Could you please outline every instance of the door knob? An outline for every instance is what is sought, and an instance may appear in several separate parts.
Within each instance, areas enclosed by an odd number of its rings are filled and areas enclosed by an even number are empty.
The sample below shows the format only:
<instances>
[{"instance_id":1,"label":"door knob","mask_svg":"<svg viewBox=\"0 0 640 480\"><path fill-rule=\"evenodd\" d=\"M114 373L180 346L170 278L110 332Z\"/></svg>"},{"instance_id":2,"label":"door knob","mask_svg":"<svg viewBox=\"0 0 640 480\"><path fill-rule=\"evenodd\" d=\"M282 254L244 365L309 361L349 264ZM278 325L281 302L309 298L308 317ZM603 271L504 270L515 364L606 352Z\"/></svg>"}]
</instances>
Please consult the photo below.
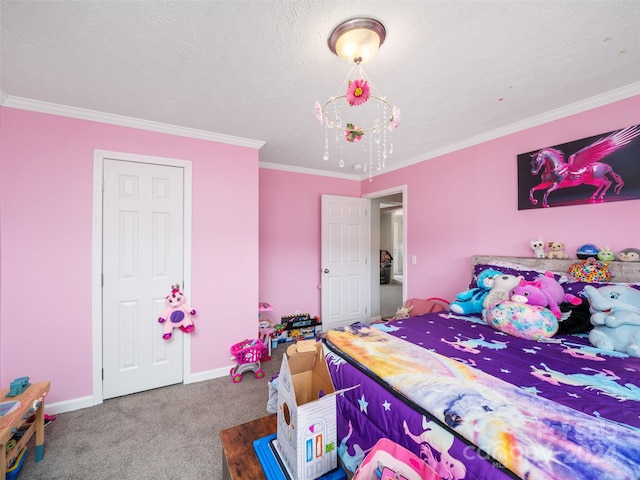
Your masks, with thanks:
<instances>
[{"instance_id":1,"label":"door knob","mask_svg":"<svg viewBox=\"0 0 640 480\"><path fill-rule=\"evenodd\" d=\"M328 268L327 270L326 268L322 271L325 273L329 273L330 272Z\"/></svg>"}]
</instances>

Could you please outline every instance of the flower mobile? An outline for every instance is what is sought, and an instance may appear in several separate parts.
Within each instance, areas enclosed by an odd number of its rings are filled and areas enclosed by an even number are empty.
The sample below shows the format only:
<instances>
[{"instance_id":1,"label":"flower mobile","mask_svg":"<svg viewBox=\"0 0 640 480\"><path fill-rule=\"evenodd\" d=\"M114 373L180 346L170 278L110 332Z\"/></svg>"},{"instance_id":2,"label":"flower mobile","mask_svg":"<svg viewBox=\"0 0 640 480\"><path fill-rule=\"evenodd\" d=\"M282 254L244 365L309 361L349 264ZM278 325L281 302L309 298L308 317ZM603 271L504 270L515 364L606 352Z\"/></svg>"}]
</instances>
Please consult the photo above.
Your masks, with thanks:
<instances>
[{"instance_id":1,"label":"flower mobile","mask_svg":"<svg viewBox=\"0 0 640 480\"><path fill-rule=\"evenodd\" d=\"M314 107L314 115L320 125L325 125L325 146L323 160L328 161L330 157L329 148L328 129L335 129L343 132L345 140L350 143L360 142L364 138L369 138L368 152L369 156L369 175L372 176L374 149L377 153L377 170L385 168L386 160L392 152L391 133L399 126L400 118L400 109L392 105L383 97L376 94L361 66L357 64L353 68L346 80L346 89L343 94L332 97L323 105L316 101ZM340 157L339 166L344 168L344 161ZM343 115L349 119L343 123ZM337 133L335 141L340 141ZM368 168L365 162L365 173Z\"/></svg>"}]
</instances>

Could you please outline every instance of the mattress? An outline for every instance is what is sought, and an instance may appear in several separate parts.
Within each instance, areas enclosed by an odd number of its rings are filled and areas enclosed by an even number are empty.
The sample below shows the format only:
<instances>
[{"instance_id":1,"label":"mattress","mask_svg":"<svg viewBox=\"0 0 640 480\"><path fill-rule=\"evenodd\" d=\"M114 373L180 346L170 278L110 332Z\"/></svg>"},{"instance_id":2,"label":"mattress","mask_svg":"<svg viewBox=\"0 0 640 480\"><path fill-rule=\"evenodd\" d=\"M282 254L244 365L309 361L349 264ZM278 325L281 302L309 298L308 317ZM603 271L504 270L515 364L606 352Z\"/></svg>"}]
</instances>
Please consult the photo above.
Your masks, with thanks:
<instances>
[{"instance_id":1,"label":"mattress","mask_svg":"<svg viewBox=\"0 0 640 480\"><path fill-rule=\"evenodd\" d=\"M640 479L640 358L593 348L585 335L559 336L545 343L510 336L489 327L479 317L454 315L449 312L439 312L372 326L360 324L324 332L324 341L329 351L327 359L336 389L359 386L338 396L338 453L344 465L352 472L379 438L389 438L420 456L445 479L490 479L511 478L534 479Z\"/></svg>"}]
</instances>

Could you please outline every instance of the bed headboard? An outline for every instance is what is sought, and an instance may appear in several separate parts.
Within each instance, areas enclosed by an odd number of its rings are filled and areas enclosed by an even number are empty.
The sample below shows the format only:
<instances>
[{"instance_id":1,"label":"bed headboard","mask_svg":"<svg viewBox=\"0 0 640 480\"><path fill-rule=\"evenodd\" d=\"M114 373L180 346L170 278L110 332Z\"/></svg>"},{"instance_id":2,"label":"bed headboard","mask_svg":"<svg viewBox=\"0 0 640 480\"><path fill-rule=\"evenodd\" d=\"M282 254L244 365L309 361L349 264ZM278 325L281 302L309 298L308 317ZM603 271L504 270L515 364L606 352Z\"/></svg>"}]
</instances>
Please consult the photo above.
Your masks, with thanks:
<instances>
[{"instance_id":1,"label":"bed headboard","mask_svg":"<svg viewBox=\"0 0 640 480\"><path fill-rule=\"evenodd\" d=\"M555 272L568 272L569 266L582 260L576 259L542 259L531 257L514 257L502 256L474 255L472 258L472 276L473 274L473 267L478 264L487 264L493 261L499 261L515 263L539 270L547 270ZM630 283L640 283L640 262L628 262L613 261L607 262L609 269L613 275L611 282Z\"/></svg>"}]
</instances>

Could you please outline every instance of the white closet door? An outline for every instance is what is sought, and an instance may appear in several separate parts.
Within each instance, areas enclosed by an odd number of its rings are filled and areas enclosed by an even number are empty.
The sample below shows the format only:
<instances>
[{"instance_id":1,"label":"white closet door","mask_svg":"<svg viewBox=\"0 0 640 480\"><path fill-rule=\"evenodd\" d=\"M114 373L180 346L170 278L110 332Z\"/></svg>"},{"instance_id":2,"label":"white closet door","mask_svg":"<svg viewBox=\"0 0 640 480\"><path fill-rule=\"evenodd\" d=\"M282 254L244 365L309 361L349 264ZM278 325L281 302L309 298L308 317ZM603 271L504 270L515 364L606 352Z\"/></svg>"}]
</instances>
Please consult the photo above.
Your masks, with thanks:
<instances>
[{"instance_id":1,"label":"white closet door","mask_svg":"<svg viewBox=\"0 0 640 480\"><path fill-rule=\"evenodd\" d=\"M103 171L104 184L103 207L103 399L110 398L182 382L183 378L183 333L177 329L169 341L162 339L162 325L156 321L165 308L165 297L170 293L172 284L183 282L183 213L184 196L183 169L178 167L105 159Z\"/></svg>"}]
</instances>

